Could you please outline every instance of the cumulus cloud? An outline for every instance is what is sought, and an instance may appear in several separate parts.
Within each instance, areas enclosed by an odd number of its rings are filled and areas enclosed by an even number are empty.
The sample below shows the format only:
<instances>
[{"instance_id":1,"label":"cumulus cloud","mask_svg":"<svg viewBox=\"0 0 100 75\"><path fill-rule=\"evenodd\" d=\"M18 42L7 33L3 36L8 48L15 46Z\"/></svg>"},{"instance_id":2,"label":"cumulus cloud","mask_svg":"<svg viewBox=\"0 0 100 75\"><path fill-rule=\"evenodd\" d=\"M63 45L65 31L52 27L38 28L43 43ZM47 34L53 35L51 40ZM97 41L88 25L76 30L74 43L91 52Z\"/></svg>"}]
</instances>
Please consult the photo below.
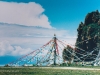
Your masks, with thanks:
<instances>
[{"instance_id":1,"label":"cumulus cloud","mask_svg":"<svg viewBox=\"0 0 100 75\"><path fill-rule=\"evenodd\" d=\"M29 54L27 53L34 51L32 49L28 48L26 48L26 49L19 46L14 46L15 49L13 50L11 54L14 55L24 55Z\"/></svg>"},{"instance_id":2,"label":"cumulus cloud","mask_svg":"<svg viewBox=\"0 0 100 75\"><path fill-rule=\"evenodd\" d=\"M20 55L24 55L32 51L32 49L28 48L26 48L26 49L19 46L12 46L9 41L4 40L6 41L0 41L0 56L5 55L14 55L15 56Z\"/></svg>"},{"instance_id":3,"label":"cumulus cloud","mask_svg":"<svg viewBox=\"0 0 100 75\"><path fill-rule=\"evenodd\" d=\"M0 22L12 24L16 24L28 26L39 26L47 28L52 28L49 21L47 16L43 13L45 11L43 7L41 5L34 2L24 3L20 3L10 2L6 2L0 1Z\"/></svg>"},{"instance_id":4,"label":"cumulus cloud","mask_svg":"<svg viewBox=\"0 0 100 75\"><path fill-rule=\"evenodd\" d=\"M9 43L8 41L0 41L0 57L2 55L9 54L13 49L13 48Z\"/></svg>"}]
</instances>

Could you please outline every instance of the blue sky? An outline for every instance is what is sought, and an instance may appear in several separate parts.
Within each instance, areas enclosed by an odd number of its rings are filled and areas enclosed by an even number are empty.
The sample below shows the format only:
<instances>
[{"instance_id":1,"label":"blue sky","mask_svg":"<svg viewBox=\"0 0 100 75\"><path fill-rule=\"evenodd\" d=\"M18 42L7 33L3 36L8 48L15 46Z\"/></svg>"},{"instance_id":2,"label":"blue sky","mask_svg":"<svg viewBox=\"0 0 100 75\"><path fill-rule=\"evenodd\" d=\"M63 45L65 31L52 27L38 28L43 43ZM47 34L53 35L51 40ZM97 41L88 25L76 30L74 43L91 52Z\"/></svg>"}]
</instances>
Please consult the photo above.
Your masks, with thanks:
<instances>
[{"instance_id":1,"label":"blue sky","mask_svg":"<svg viewBox=\"0 0 100 75\"><path fill-rule=\"evenodd\" d=\"M69 29L68 26L71 28L75 29L77 28L79 23L81 22L79 21L84 21L84 19L87 13L93 11L97 10L98 9L99 11L100 7L99 3L100 1L98 0L5 0L3 1L14 2L19 2L17 3L23 2L27 2L25 3L31 2L35 2L40 4L45 10L45 12L44 13L48 16L49 20L50 21L52 26L57 28L68 29ZM74 22L74 26L73 24Z\"/></svg>"},{"instance_id":2,"label":"blue sky","mask_svg":"<svg viewBox=\"0 0 100 75\"><path fill-rule=\"evenodd\" d=\"M68 42L65 43L69 44L74 45L77 37L77 28L81 21L84 22L85 17L87 13L97 10L100 10L100 1L98 0L1 0L0 3L0 25L0 64L7 63L17 58L17 56L22 56L40 47L47 42L52 39L54 32L57 35L58 39L63 40ZM6 60L7 57L10 60Z\"/></svg>"}]
</instances>

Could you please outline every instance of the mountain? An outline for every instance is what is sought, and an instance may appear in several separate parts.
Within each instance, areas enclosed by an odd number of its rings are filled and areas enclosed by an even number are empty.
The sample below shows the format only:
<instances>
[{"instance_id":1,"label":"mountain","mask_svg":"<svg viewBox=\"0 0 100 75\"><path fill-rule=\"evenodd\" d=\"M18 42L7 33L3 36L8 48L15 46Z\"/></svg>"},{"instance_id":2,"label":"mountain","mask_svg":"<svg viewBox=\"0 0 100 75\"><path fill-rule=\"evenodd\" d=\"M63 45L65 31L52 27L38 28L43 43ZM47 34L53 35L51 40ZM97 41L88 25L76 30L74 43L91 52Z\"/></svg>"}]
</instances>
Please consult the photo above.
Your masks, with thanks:
<instances>
[{"instance_id":1,"label":"mountain","mask_svg":"<svg viewBox=\"0 0 100 75\"><path fill-rule=\"evenodd\" d=\"M84 23L82 22L80 23L78 29L77 30L78 34L77 37L78 35L76 42L76 55L79 57L83 57L81 56L86 55L90 53L91 53L92 50L93 52L93 53L87 56L83 56L85 57L80 59L86 61L90 61L95 60L96 56L97 58L98 50L95 49L100 46L100 14L98 10L95 11L91 12L86 15Z\"/></svg>"}]
</instances>

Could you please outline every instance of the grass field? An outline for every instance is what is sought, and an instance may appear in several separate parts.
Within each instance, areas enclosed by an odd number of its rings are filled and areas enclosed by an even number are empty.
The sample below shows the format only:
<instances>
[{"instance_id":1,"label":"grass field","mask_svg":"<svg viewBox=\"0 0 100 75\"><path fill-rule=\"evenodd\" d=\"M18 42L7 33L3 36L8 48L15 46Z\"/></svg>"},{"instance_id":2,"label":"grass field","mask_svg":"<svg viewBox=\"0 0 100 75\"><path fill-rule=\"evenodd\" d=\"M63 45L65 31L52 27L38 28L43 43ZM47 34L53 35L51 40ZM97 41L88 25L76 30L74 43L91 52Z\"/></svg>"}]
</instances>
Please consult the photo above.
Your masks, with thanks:
<instances>
[{"instance_id":1,"label":"grass field","mask_svg":"<svg viewBox=\"0 0 100 75\"><path fill-rule=\"evenodd\" d=\"M15 67L17 68L5 67L0 67L0 75L100 75L100 70L75 70L61 69L47 68L40 68L36 67L34 68L30 67L32 68L28 67L23 67L19 68Z\"/></svg>"}]
</instances>

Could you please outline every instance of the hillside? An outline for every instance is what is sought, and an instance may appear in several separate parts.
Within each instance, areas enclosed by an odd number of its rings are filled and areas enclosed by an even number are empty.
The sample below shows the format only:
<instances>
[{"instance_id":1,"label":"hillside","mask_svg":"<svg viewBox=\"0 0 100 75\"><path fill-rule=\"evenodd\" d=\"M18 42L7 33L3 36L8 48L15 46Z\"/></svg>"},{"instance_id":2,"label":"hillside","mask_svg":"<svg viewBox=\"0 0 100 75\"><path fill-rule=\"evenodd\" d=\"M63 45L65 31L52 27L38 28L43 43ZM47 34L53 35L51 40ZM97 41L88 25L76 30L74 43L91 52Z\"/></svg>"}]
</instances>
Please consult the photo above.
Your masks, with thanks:
<instances>
[{"instance_id":1,"label":"hillside","mask_svg":"<svg viewBox=\"0 0 100 75\"><path fill-rule=\"evenodd\" d=\"M82 22L80 23L78 29L77 30L78 34L77 37L78 37L76 41L76 54L79 58L80 57L82 56L77 53L79 53L84 54L88 52L88 53L92 51L90 50L94 50L93 49L100 46L100 14L98 10L91 12L86 15L84 23ZM97 54L98 54L98 51L95 50L92 55L91 55L84 57L85 59L82 58L82 60L89 61L91 61L95 59ZM81 49L85 50L85 52L81 50Z\"/></svg>"}]
</instances>

